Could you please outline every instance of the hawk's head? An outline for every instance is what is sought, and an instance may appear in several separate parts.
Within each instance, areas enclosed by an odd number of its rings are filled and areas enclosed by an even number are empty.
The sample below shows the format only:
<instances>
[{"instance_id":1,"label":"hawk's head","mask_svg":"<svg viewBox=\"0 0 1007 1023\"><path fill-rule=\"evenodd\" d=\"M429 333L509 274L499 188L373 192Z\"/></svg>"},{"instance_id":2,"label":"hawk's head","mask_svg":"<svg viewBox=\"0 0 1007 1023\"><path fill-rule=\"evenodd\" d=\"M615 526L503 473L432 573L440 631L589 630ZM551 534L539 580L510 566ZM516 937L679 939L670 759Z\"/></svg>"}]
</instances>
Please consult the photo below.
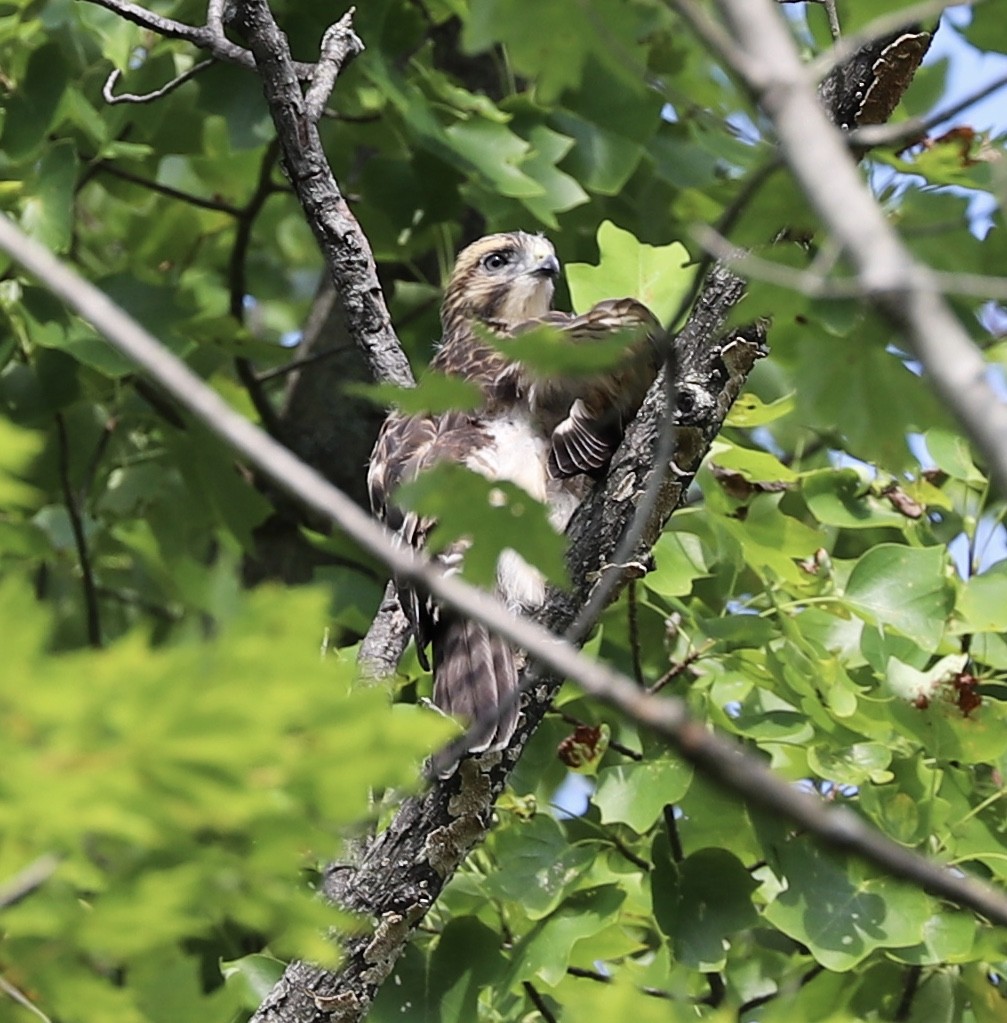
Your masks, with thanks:
<instances>
[{"instance_id":1,"label":"hawk's head","mask_svg":"<svg viewBox=\"0 0 1007 1023\"><path fill-rule=\"evenodd\" d=\"M471 244L459 254L445 294L442 317L446 331L461 319L476 319L508 325L543 315L549 310L560 266L552 244L544 237L521 232L485 236Z\"/></svg>"}]
</instances>

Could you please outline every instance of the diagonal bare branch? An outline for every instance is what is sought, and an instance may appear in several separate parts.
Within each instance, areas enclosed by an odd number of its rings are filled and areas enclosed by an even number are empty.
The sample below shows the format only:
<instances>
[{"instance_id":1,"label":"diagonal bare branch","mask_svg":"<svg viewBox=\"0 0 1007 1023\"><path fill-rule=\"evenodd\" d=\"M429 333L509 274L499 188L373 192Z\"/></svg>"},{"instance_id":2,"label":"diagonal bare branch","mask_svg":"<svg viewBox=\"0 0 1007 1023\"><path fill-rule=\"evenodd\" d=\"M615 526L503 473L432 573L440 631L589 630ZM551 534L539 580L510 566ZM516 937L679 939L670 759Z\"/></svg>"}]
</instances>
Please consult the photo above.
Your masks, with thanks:
<instances>
[{"instance_id":1,"label":"diagonal bare branch","mask_svg":"<svg viewBox=\"0 0 1007 1023\"><path fill-rule=\"evenodd\" d=\"M687 760L738 795L783 816L830 845L863 856L885 870L1000 924L1007 925L1007 895L959 870L949 870L888 839L853 812L833 806L773 775L762 761L690 717L683 700L644 692L629 678L589 658L542 627L512 614L497 600L455 578L439 575L426 560L395 544L389 533L334 487L229 406L212 389L117 305L24 233L7 216L0 216L0 248L69 306L253 466L313 510L326 517L401 576L433 592L438 599L480 621L523 648L558 675L572 679L587 692L661 735ZM431 789L418 803L447 794L456 807L454 831L436 836L436 845L426 847L428 862L449 873L487 825L480 811L488 783L475 761L466 761L452 779ZM268 1005L257 1019L304 1020L358 1019L367 1005L340 1005L312 989L312 968L298 963L290 976L316 1012L291 1016ZM408 932L411 923L390 908L378 909L379 933L368 941L371 969L380 973L384 942L394 930ZM499 760L499 754L489 754L482 761ZM410 832L408 819L398 823Z\"/></svg>"}]
</instances>

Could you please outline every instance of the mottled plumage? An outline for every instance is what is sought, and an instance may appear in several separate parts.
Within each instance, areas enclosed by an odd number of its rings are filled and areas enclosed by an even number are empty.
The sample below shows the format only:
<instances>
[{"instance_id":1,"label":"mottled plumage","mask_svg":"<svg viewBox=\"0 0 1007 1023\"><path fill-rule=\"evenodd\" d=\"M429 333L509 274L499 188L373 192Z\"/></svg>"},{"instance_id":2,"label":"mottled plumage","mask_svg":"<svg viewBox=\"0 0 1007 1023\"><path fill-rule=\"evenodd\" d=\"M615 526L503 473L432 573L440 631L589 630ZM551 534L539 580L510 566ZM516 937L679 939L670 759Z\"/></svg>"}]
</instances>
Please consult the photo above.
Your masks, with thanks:
<instances>
[{"instance_id":1,"label":"mottled plumage","mask_svg":"<svg viewBox=\"0 0 1007 1023\"><path fill-rule=\"evenodd\" d=\"M587 477L604 469L618 444L626 423L636 412L659 364L655 342L661 327L645 306L632 299L607 300L579 317L549 310L560 267L551 244L543 237L518 232L484 237L460 252L442 304L442 343L431 364L433 369L477 383L483 395L478 410L407 416L392 411L382 428L370 462L368 482L373 510L412 547L422 547L434 524L394 505L395 488L439 461L455 461L491 479L511 481L550 506L550 521L562 532L587 489ZM426 646L433 645L434 704L468 721L491 715L502 705L510 703L471 743L472 752L504 746L518 723L516 658L509 645L483 627L437 605L408 586L402 586L399 598L412 626L421 662L427 668ZM477 323L506 339L545 323L559 329L575 344L589 344L621 332L632 332L632 343L616 369L589 376L543 379L483 340L474 328ZM513 611L532 611L545 599L542 575L512 552L505 552L498 565L496 590ZM436 556L446 571L457 570L467 545L461 541Z\"/></svg>"}]
</instances>

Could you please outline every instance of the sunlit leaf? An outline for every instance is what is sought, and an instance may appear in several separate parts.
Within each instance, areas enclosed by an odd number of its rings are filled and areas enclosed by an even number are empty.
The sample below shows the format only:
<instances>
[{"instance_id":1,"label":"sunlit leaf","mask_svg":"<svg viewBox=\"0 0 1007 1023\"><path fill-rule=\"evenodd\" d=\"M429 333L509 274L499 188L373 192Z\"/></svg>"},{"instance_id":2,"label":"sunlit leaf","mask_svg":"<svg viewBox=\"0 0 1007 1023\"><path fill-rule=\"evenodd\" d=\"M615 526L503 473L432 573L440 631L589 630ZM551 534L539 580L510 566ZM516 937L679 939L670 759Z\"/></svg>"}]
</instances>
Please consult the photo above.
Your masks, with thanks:
<instances>
[{"instance_id":1,"label":"sunlit leaf","mask_svg":"<svg viewBox=\"0 0 1007 1023\"><path fill-rule=\"evenodd\" d=\"M882 543L868 551L858 562L850 576L845 595L846 602L869 621L876 621L893 627L928 650L935 650L945 630L954 597L947 574L946 552L940 547L914 548Z\"/></svg>"},{"instance_id":2,"label":"sunlit leaf","mask_svg":"<svg viewBox=\"0 0 1007 1023\"><path fill-rule=\"evenodd\" d=\"M516 484L504 481L491 481L454 463L442 463L422 473L418 479L400 488L395 499L404 506L436 520L437 524L428 540L429 550L438 551L459 540L471 541L465 550L464 573L473 581L484 586L490 586L496 578L498 560L505 549L514 551L557 583L565 582L564 541L549 523L547 509Z\"/></svg>"},{"instance_id":3,"label":"sunlit leaf","mask_svg":"<svg viewBox=\"0 0 1007 1023\"><path fill-rule=\"evenodd\" d=\"M603 769L598 774L598 787L593 799L601 812L603 823L620 822L626 824L642 834L659 819L665 807L677 802L686 794L692 777L692 768L680 759L651 760Z\"/></svg>"},{"instance_id":4,"label":"sunlit leaf","mask_svg":"<svg viewBox=\"0 0 1007 1023\"><path fill-rule=\"evenodd\" d=\"M690 285L695 270L686 267L691 257L683 245L677 242L661 247L642 244L630 233L605 220L598 229L599 265L567 264L566 273L575 309L582 312L605 298L634 297L648 307L662 323L666 323L677 310L683 296Z\"/></svg>"}]
</instances>

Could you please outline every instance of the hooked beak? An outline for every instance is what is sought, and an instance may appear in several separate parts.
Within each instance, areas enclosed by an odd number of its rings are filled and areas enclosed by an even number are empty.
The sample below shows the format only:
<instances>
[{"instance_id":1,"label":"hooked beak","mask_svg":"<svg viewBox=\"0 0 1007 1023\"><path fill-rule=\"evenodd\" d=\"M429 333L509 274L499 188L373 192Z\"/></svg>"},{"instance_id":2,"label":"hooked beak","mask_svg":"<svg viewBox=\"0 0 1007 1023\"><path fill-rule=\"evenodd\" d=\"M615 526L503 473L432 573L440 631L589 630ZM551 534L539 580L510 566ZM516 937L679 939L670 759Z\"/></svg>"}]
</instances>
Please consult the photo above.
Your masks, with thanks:
<instances>
[{"instance_id":1,"label":"hooked beak","mask_svg":"<svg viewBox=\"0 0 1007 1023\"><path fill-rule=\"evenodd\" d=\"M546 277L554 281L560 276L560 264L557 258L553 253L545 257L535 266L531 272L535 276L542 277Z\"/></svg>"}]
</instances>

